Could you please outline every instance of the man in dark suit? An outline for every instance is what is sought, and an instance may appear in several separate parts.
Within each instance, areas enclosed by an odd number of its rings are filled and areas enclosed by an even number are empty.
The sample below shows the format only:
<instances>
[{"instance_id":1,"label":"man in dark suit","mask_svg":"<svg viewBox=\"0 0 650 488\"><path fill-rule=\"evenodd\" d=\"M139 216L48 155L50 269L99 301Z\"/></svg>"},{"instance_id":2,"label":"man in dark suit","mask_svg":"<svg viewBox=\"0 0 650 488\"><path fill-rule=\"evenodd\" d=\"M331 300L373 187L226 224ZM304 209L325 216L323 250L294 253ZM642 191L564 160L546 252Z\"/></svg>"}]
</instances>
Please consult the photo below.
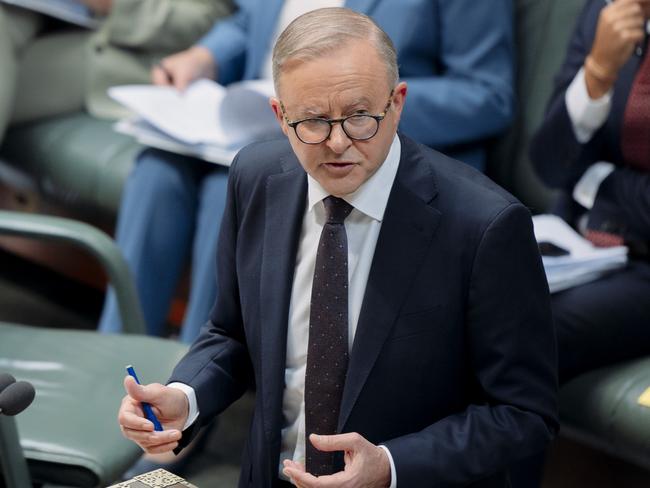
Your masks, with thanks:
<instances>
[{"instance_id":1,"label":"man in dark suit","mask_svg":"<svg viewBox=\"0 0 650 488\"><path fill-rule=\"evenodd\" d=\"M209 321L166 385L139 386L127 377L119 419L123 432L150 453L183 447L200 429L253 385L256 390L256 404L242 466L240 487L279 487L291 482L300 487L333 486L422 487L458 485L507 486L507 464L543 449L557 428L554 336L551 326L548 292L527 209L477 171L396 134L407 91L406 83L398 82L396 54L389 38L367 17L343 8L315 10L294 21L278 39L273 57L276 94L270 103L288 140L255 144L241 151L232 165L218 253L219 295ZM139 401L153 403L166 430L157 433L143 417Z\"/></svg>"}]
</instances>

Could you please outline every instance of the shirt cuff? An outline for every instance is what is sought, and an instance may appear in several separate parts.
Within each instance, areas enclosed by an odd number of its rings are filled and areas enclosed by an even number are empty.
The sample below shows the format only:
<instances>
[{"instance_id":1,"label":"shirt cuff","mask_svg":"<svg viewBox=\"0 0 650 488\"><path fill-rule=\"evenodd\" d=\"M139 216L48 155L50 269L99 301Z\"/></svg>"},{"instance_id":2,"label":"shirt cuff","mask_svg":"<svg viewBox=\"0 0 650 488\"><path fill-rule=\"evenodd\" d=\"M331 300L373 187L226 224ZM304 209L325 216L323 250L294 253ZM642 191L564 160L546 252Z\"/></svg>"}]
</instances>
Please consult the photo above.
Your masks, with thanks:
<instances>
[{"instance_id":1,"label":"shirt cuff","mask_svg":"<svg viewBox=\"0 0 650 488\"><path fill-rule=\"evenodd\" d=\"M602 127L610 113L611 107L612 90L611 89L604 95L597 99L592 99L589 95L587 89L584 72L584 68L581 68L576 75L565 93L565 101L567 109L573 128L575 136L579 143L583 144L589 141L595 132Z\"/></svg>"},{"instance_id":2,"label":"shirt cuff","mask_svg":"<svg viewBox=\"0 0 650 488\"><path fill-rule=\"evenodd\" d=\"M592 208L601 183L614 171L615 167L611 162L600 161L591 165L583 175L575 186L572 195L575 201L586 209Z\"/></svg>"},{"instance_id":3,"label":"shirt cuff","mask_svg":"<svg viewBox=\"0 0 650 488\"><path fill-rule=\"evenodd\" d=\"M184 425L182 429L184 431L194 423L198 417L199 413L196 397L194 389L190 386L183 383L178 382L174 382L167 385L167 386L181 390L186 396L188 400L189 406L189 411L187 420Z\"/></svg>"},{"instance_id":4,"label":"shirt cuff","mask_svg":"<svg viewBox=\"0 0 650 488\"><path fill-rule=\"evenodd\" d=\"M391 472L391 480L390 487L388 488L397 488L396 471L393 459L389 449L385 446L383 445L379 445L379 447L383 449L386 453L389 460Z\"/></svg>"}]
</instances>

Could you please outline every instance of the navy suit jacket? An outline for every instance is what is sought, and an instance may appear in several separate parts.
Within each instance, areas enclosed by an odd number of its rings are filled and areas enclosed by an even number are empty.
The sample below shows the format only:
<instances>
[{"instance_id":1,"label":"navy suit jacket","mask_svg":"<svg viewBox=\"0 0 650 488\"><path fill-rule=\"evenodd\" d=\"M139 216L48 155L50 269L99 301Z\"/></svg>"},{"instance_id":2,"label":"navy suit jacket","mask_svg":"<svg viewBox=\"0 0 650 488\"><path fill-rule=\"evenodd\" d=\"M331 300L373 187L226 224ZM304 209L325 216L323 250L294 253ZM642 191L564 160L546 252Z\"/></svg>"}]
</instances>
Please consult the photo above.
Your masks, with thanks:
<instances>
[{"instance_id":1,"label":"navy suit jacket","mask_svg":"<svg viewBox=\"0 0 650 488\"><path fill-rule=\"evenodd\" d=\"M420 142L450 154L480 169L484 163L484 142L507 128L514 111L513 14L512 0L346 0L345 6L368 15L390 36L397 50L401 78L409 83L409 101L401 115L400 130ZM223 84L259 77L283 4L283 0L238 0L238 13L225 20L218 22L200 43L211 51L218 64L218 81Z\"/></svg>"},{"instance_id":2,"label":"navy suit jacket","mask_svg":"<svg viewBox=\"0 0 650 488\"><path fill-rule=\"evenodd\" d=\"M605 123L587 143L582 144L576 138L565 102L566 91L592 48L600 12L606 5L603 0L590 0L583 10L569 45L566 58L556 78L556 84L541 126L532 140L530 155L538 173L547 185L564 190L558 212L570 222L584 210L572 201L570 195L579 178L593 163L604 160L617 164L617 168L600 186L588 226L598 230L613 231L633 241L650 241L650 174L626 167L621 148L621 131L627 101L634 79L647 51L647 40L622 68L613 90L611 111Z\"/></svg>"},{"instance_id":3,"label":"navy suit jacket","mask_svg":"<svg viewBox=\"0 0 650 488\"><path fill-rule=\"evenodd\" d=\"M402 136L402 154L376 247L352 349L339 420L339 432L358 432L372 442L386 444L394 458L399 486L412 488L456 485L505 486L507 464L542 450L557 428L555 341L551 323L548 291L527 208L480 173ZM243 459L240 487L271 487L278 476L288 316L295 260L307 197L306 175L286 140L253 144L240 152L231 167L227 202L218 249L219 294L210 319L184 359L179 363L170 380L185 383L195 388L200 414L194 429L185 435L184 442L252 386L256 389L256 404Z\"/></svg>"}]
</instances>

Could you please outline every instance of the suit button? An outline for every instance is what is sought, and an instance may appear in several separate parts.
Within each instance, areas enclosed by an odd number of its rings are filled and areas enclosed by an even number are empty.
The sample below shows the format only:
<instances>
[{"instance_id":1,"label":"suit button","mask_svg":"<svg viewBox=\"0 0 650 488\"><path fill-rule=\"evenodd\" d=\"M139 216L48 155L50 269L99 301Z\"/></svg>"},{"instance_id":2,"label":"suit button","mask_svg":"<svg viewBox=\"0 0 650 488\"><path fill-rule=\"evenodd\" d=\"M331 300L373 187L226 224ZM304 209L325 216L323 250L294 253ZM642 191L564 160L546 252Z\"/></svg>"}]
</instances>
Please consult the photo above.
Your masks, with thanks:
<instances>
[{"instance_id":1,"label":"suit button","mask_svg":"<svg viewBox=\"0 0 650 488\"><path fill-rule=\"evenodd\" d=\"M99 45L96 45L95 47L95 51L97 54L101 54L102 53L104 49L103 46Z\"/></svg>"}]
</instances>

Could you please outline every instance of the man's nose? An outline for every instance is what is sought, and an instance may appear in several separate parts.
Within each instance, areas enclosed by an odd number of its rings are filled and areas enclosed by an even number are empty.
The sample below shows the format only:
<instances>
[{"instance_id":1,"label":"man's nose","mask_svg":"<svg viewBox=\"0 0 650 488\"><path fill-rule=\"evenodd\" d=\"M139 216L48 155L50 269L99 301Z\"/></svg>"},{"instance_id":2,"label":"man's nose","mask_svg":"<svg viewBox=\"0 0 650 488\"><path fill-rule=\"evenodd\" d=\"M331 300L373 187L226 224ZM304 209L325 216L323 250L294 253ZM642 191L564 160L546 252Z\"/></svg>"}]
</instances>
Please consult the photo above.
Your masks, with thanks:
<instances>
[{"instance_id":1,"label":"man's nose","mask_svg":"<svg viewBox=\"0 0 650 488\"><path fill-rule=\"evenodd\" d=\"M338 124L333 124L331 132L329 137L326 141L327 146L334 152L337 154L342 154L349 148L352 143L352 141L347 135L343 129L341 123L336 123Z\"/></svg>"}]
</instances>

